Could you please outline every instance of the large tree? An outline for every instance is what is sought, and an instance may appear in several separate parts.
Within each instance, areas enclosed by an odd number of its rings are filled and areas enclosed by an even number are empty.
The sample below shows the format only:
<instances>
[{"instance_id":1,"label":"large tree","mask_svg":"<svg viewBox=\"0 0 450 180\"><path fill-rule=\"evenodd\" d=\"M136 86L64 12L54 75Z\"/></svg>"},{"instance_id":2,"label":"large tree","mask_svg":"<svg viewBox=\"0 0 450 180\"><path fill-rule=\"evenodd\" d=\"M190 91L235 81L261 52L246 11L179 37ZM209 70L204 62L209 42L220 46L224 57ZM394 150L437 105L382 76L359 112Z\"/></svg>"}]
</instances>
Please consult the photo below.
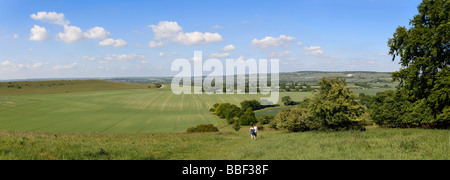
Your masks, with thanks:
<instances>
[{"instance_id":1,"label":"large tree","mask_svg":"<svg viewBox=\"0 0 450 180\"><path fill-rule=\"evenodd\" d=\"M388 42L390 49L390 53L393 57L393 62L398 56L400 59L401 69L393 74L394 80L399 80L401 83L399 90L402 94L406 94L407 98L413 105L412 109L420 107L429 109L430 116L436 118L442 117L442 112L449 112L448 108L450 88L450 72L449 68L450 64L450 0L424 0L418 7L419 13L410 20L410 28L398 27L392 38Z\"/></svg>"}]
</instances>

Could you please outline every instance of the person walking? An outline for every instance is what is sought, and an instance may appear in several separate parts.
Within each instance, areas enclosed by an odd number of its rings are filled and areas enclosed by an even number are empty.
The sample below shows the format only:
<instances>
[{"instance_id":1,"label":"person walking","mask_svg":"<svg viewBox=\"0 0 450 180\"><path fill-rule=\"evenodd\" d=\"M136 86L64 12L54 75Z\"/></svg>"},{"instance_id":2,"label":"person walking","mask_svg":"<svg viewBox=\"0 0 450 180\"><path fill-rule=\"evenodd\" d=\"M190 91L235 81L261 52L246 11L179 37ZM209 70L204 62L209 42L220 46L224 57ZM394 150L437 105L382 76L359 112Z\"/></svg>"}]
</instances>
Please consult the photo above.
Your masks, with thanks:
<instances>
[{"instance_id":1,"label":"person walking","mask_svg":"<svg viewBox=\"0 0 450 180\"><path fill-rule=\"evenodd\" d=\"M257 137L254 136L255 132L254 125L252 125L250 129L251 139L255 139Z\"/></svg>"},{"instance_id":2,"label":"person walking","mask_svg":"<svg viewBox=\"0 0 450 180\"><path fill-rule=\"evenodd\" d=\"M254 131L254 139L258 138L257 137L257 135L258 129L256 125L253 125Z\"/></svg>"}]
</instances>

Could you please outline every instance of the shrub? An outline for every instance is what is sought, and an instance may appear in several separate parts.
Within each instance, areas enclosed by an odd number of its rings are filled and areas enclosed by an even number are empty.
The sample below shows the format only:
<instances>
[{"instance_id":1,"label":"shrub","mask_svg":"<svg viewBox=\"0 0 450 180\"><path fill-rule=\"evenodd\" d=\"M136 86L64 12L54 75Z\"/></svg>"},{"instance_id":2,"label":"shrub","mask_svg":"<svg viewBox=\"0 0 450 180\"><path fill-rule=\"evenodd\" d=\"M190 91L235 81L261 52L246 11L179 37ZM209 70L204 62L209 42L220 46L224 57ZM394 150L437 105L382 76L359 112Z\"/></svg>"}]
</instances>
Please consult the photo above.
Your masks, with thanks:
<instances>
[{"instance_id":1,"label":"shrub","mask_svg":"<svg viewBox=\"0 0 450 180\"><path fill-rule=\"evenodd\" d=\"M239 131L241 129L240 122L239 121L235 121L232 126L232 127L235 131Z\"/></svg>"},{"instance_id":2,"label":"shrub","mask_svg":"<svg viewBox=\"0 0 450 180\"><path fill-rule=\"evenodd\" d=\"M187 132L190 133L196 133L213 132L217 132L219 131L218 128L211 124L202 124L200 125L199 125L195 127L191 127L187 129Z\"/></svg>"}]
</instances>

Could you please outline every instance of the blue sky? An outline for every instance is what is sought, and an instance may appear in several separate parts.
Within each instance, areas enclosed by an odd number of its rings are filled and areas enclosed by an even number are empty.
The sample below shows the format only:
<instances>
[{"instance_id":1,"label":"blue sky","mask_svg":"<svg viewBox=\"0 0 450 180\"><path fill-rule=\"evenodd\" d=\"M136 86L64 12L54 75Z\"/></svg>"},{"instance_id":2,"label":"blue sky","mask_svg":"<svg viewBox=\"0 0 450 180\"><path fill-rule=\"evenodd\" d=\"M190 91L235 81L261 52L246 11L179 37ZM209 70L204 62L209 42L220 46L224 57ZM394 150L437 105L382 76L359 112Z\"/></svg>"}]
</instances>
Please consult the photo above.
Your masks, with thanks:
<instances>
[{"instance_id":1,"label":"blue sky","mask_svg":"<svg viewBox=\"0 0 450 180\"><path fill-rule=\"evenodd\" d=\"M178 73L170 71L172 61L178 58L192 59L194 51L203 51L204 59L215 57L222 59L275 58L280 59L280 70L284 72L311 70L330 71L374 71L391 72L399 69L398 61L391 62L391 57L387 55L387 41L398 26L408 26L409 21L416 13L420 0L307 0L278 1L266 0L214 1L210 0L172 1L128 1L40 0L0 0L0 79L94 77L169 76Z\"/></svg>"}]
</instances>

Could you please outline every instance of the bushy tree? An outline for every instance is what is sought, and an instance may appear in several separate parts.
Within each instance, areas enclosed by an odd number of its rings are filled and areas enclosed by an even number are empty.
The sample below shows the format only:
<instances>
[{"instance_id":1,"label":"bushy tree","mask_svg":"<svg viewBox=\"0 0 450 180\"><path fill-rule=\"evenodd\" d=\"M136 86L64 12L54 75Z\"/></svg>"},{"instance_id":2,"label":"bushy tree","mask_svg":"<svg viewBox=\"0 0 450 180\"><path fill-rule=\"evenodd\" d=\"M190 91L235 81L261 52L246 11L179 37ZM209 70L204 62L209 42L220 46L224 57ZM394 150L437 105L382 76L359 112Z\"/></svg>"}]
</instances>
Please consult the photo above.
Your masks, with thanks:
<instances>
[{"instance_id":1,"label":"bushy tree","mask_svg":"<svg viewBox=\"0 0 450 180\"><path fill-rule=\"evenodd\" d=\"M246 109L251 108L256 111L257 110L263 109L263 107L259 101L255 100L247 100L242 102L241 103L241 108L244 110L248 110Z\"/></svg>"},{"instance_id":2,"label":"bushy tree","mask_svg":"<svg viewBox=\"0 0 450 180\"><path fill-rule=\"evenodd\" d=\"M241 129L240 122L239 121L235 121L232 126L232 127L235 131L239 131Z\"/></svg>"},{"instance_id":3,"label":"bushy tree","mask_svg":"<svg viewBox=\"0 0 450 180\"><path fill-rule=\"evenodd\" d=\"M402 102L404 112L399 114L398 119L386 121L390 123L397 122L401 125L409 124L410 125L418 124L427 126L431 124L441 124L441 126L448 126L450 119L441 119L441 114L445 113L450 103L450 69L450 1L446 0L424 0L418 7L419 14L415 15L410 21L411 28L402 27L398 27L392 38L388 42L390 49L389 54L393 56L393 61L399 56L402 68L398 71L393 73L393 79L402 82L394 97L401 96L409 102ZM392 97L387 97L384 102L388 103ZM392 106L387 104L379 104L385 107Z\"/></svg>"},{"instance_id":4,"label":"bushy tree","mask_svg":"<svg viewBox=\"0 0 450 180\"><path fill-rule=\"evenodd\" d=\"M310 103L309 108L313 117L315 121L318 121L324 126L331 129L340 130L353 129L362 119L360 116L364 113L362 106L360 106L356 100L357 96L352 93L346 86L347 85L345 79L340 79L336 77L329 80L325 78L319 81L320 89L319 93L312 98Z\"/></svg>"},{"instance_id":5,"label":"bushy tree","mask_svg":"<svg viewBox=\"0 0 450 180\"><path fill-rule=\"evenodd\" d=\"M242 115L239 119L240 124L243 125L252 125L257 123L257 120L254 112L252 108L248 108Z\"/></svg>"},{"instance_id":6,"label":"bushy tree","mask_svg":"<svg viewBox=\"0 0 450 180\"><path fill-rule=\"evenodd\" d=\"M282 101L285 106L293 105L294 104L294 100L293 102L290 96L284 96L283 98L282 96Z\"/></svg>"}]
</instances>

